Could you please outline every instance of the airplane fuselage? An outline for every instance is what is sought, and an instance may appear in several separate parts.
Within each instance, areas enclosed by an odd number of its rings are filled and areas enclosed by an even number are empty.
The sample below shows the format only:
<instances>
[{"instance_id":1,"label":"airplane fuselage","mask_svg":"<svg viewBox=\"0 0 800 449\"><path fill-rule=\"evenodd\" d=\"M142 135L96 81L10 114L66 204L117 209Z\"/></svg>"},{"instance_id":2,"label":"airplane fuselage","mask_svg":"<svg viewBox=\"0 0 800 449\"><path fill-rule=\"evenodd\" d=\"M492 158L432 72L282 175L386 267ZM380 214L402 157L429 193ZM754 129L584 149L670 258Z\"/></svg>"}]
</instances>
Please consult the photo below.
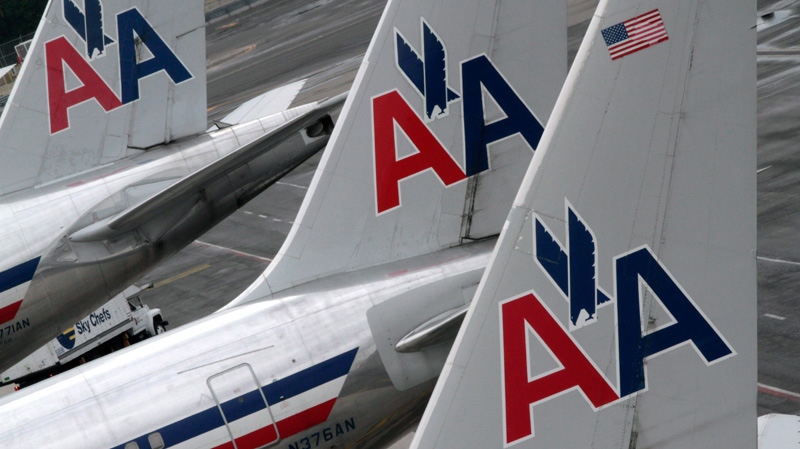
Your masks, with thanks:
<instances>
[{"instance_id":1,"label":"airplane fuselage","mask_svg":"<svg viewBox=\"0 0 800 449\"><path fill-rule=\"evenodd\" d=\"M479 281L493 246L493 239L355 272L331 276L284 291L273 297L220 312L132 348L113 354L99 363L91 363L0 400L0 447L22 440L32 447L153 448L161 438L167 447L194 448L234 447L261 447L266 444L288 449L323 447L366 447L390 442L405 433L420 416L448 350L450 342L397 359L379 353L386 335L385 320L394 320L393 339L403 335L431 317L469 300L472 289Z\"/></svg>"},{"instance_id":2,"label":"airplane fuselage","mask_svg":"<svg viewBox=\"0 0 800 449\"><path fill-rule=\"evenodd\" d=\"M227 179L221 179L219 188L166 213L157 221L108 238L75 240L71 238L77 232L123 211L284 123L288 117L272 117L201 135L152 149L83 174L8 195L0 199L0 302L0 367L7 368L60 333L69 325L121 291L151 269L159 261L175 253L241 206L240 197L232 194L231 188L259 191L297 163L289 164L281 151L268 152L257 162L264 171L237 184ZM293 158L305 154L300 162L320 149L327 139L319 139L301 150L295 147Z\"/></svg>"}]
</instances>

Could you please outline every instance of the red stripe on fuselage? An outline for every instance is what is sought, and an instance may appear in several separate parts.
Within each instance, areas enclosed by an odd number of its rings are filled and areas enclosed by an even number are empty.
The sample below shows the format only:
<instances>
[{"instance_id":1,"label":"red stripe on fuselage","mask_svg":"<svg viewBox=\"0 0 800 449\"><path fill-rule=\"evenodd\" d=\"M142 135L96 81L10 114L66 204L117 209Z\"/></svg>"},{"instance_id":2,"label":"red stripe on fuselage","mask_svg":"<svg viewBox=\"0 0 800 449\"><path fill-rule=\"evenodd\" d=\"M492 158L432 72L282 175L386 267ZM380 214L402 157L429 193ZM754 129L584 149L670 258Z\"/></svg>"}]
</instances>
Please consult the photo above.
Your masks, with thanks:
<instances>
[{"instance_id":1,"label":"red stripe on fuselage","mask_svg":"<svg viewBox=\"0 0 800 449\"><path fill-rule=\"evenodd\" d=\"M325 422L328 418L337 399L335 398L304 411L286 418L277 423L278 429L282 439L294 435L314 426Z\"/></svg>"},{"instance_id":2,"label":"red stripe on fuselage","mask_svg":"<svg viewBox=\"0 0 800 449\"><path fill-rule=\"evenodd\" d=\"M236 439L236 445L238 449L254 449L259 448L276 441L277 437L274 426L270 426L262 428ZM234 449L233 442L229 442L214 448L215 449Z\"/></svg>"},{"instance_id":3,"label":"red stripe on fuselage","mask_svg":"<svg viewBox=\"0 0 800 449\"><path fill-rule=\"evenodd\" d=\"M324 422L328 419L337 399L333 399L291 416L277 422L277 427L282 439L292 436ZM277 437L274 426L272 425L262 428L236 439L236 444L239 449L254 449L265 445L274 441ZM229 442L218 446L212 449L234 449L233 443Z\"/></svg>"},{"instance_id":4,"label":"red stripe on fuselage","mask_svg":"<svg viewBox=\"0 0 800 449\"><path fill-rule=\"evenodd\" d=\"M4 307L0 310L0 324L13 320L16 317L17 313L21 306L22 300L20 300L8 306Z\"/></svg>"},{"instance_id":5,"label":"red stripe on fuselage","mask_svg":"<svg viewBox=\"0 0 800 449\"><path fill-rule=\"evenodd\" d=\"M237 449L255 449L264 446L277 440L277 434L274 426L268 426L236 439Z\"/></svg>"}]
</instances>

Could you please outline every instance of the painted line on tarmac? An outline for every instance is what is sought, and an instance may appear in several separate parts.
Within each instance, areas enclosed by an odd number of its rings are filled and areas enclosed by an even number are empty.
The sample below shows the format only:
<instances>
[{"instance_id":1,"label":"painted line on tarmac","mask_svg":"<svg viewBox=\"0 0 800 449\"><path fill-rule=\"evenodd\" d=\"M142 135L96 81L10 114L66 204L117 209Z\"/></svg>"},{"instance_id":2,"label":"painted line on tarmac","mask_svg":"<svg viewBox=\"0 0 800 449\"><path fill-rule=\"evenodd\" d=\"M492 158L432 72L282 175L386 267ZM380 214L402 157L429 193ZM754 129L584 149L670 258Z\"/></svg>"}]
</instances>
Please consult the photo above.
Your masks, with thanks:
<instances>
[{"instance_id":1,"label":"painted line on tarmac","mask_svg":"<svg viewBox=\"0 0 800 449\"><path fill-rule=\"evenodd\" d=\"M305 186L289 183L283 182L276 182L276 184L288 186L297 188L305 190L309 189L307 188L309 187Z\"/></svg>"},{"instance_id":2,"label":"painted line on tarmac","mask_svg":"<svg viewBox=\"0 0 800 449\"><path fill-rule=\"evenodd\" d=\"M786 319L786 317L781 316L769 313L765 313L764 316L770 318L782 321Z\"/></svg>"},{"instance_id":3,"label":"painted line on tarmac","mask_svg":"<svg viewBox=\"0 0 800 449\"><path fill-rule=\"evenodd\" d=\"M215 248L227 252L241 256L250 258L261 261L268 262L272 262L272 259L241 251L230 248L195 240L194 243L201 246Z\"/></svg>"},{"instance_id":4,"label":"painted line on tarmac","mask_svg":"<svg viewBox=\"0 0 800 449\"><path fill-rule=\"evenodd\" d=\"M760 383L758 383L757 386L758 392L781 398L788 399L798 402L800 402L800 393L798 393L774 387Z\"/></svg>"},{"instance_id":5,"label":"painted line on tarmac","mask_svg":"<svg viewBox=\"0 0 800 449\"><path fill-rule=\"evenodd\" d=\"M800 266L800 262L791 261L779 259L770 258L766 257L758 256L757 259L763 261L778 263L787 264L789 265Z\"/></svg>"},{"instance_id":6,"label":"painted line on tarmac","mask_svg":"<svg viewBox=\"0 0 800 449\"><path fill-rule=\"evenodd\" d=\"M204 264L199 266L198 266L179 274L159 282L153 284L153 288L158 288L178 280L199 272L211 267L211 264Z\"/></svg>"}]
</instances>

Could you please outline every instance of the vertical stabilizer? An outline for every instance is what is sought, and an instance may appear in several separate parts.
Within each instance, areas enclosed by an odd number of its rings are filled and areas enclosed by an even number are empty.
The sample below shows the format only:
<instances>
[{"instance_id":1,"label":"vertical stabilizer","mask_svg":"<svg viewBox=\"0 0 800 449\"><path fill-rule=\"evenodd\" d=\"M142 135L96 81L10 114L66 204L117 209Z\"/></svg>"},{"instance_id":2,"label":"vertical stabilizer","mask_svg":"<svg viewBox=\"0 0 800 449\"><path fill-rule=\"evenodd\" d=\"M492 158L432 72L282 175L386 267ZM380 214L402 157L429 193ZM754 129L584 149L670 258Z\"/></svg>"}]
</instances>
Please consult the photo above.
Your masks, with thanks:
<instances>
[{"instance_id":1,"label":"vertical stabilizer","mask_svg":"<svg viewBox=\"0 0 800 449\"><path fill-rule=\"evenodd\" d=\"M604 0L600 4L511 211L492 258L412 445L416 448L623 448L756 447L756 230L755 3L748 0Z\"/></svg>"},{"instance_id":2,"label":"vertical stabilizer","mask_svg":"<svg viewBox=\"0 0 800 449\"><path fill-rule=\"evenodd\" d=\"M0 194L21 190L84 171L123 158L132 150L141 149L200 132L206 128L205 51L204 13L202 0L149 1L145 0L50 0L0 122Z\"/></svg>"},{"instance_id":3,"label":"vertical stabilizer","mask_svg":"<svg viewBox=\"0 0 800 449\"><path fill-rule=\"evenodd\" d=\"M560 0L528 2L447 0L441 1L402 0L389 2L374 36L336 128L294 226L278 256L262 278L235 302L241 302L324 276L423 254L472 240L498 234L566 75L566 4Z\"/></svg>"}]
</instances>

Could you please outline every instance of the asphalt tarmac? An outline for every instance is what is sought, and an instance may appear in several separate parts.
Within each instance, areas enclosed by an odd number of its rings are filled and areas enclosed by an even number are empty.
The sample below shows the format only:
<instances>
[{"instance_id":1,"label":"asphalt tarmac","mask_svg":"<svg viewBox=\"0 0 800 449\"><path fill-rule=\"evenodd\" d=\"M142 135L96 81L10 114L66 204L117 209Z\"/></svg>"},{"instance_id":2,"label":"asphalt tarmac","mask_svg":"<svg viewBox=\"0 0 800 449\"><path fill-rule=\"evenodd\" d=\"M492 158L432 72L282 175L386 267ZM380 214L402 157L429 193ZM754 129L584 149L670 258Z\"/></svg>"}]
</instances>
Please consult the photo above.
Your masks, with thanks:
<instances>
[{"instance_id":1,"label":"asphalt tarmac","mask_svg":"<svg viewBox=\"0 0 800 449\"><path fill-rule=\"evenodd\" d=\"M800 153L797 146L800 135L800 18L800 2L768 0L759 2L758 49L758 242L758 352L759 382L758 415L771 412L800 414L800 357L800 319L797 294L800 289Z\"/></svg>"},{"instance_id":2,"label":"asphalt tarmac","mask_svg":"<svg viewBox=\"0 0 800 449\"><path fill-rule=\"evenodd\" d=\"M800 131L800 1L793 0L759 0L758 51L758 332L759 360L758 413L800 413L800 333L800 317L794 293L800 290L800 153L796 149ZM349 88L384 6L383 0L339 0L305 1L274 0L214 21L207 29L209 118L220 118L243 101L279 85L303 78L309 78L296 103L332 96ZM140 284L152 281L154 287L141 295L148 305L161 308L173 328L214 312L234 298L262 272L279 249L292 225L320 156L311 159L183 251L147 275ZM595 0L570 0L569 54L572 59L585 33Z\"/></svg>"},{"instance_id":3,"label":"asphalt tarmac","mask_svg":"<svg viewBox=\"0 0 800 449\"><path fill-rule=\"evenodd\" d=\"M213 21L207 28L208 94L209 120L219 119L248 99L281 85L301 79L309 79L294 104L301 104L336 95L349 89L385 5L383 0L347 0L307 2L273 0ZM153 283L153 288L140 295L148 306L161 308L173 328L212 313L232 300L262 272L278 251L290 229L319 160L319 154L305 163L190 246L150 273L137 284Z\"/></svg>"}]
</instances>

